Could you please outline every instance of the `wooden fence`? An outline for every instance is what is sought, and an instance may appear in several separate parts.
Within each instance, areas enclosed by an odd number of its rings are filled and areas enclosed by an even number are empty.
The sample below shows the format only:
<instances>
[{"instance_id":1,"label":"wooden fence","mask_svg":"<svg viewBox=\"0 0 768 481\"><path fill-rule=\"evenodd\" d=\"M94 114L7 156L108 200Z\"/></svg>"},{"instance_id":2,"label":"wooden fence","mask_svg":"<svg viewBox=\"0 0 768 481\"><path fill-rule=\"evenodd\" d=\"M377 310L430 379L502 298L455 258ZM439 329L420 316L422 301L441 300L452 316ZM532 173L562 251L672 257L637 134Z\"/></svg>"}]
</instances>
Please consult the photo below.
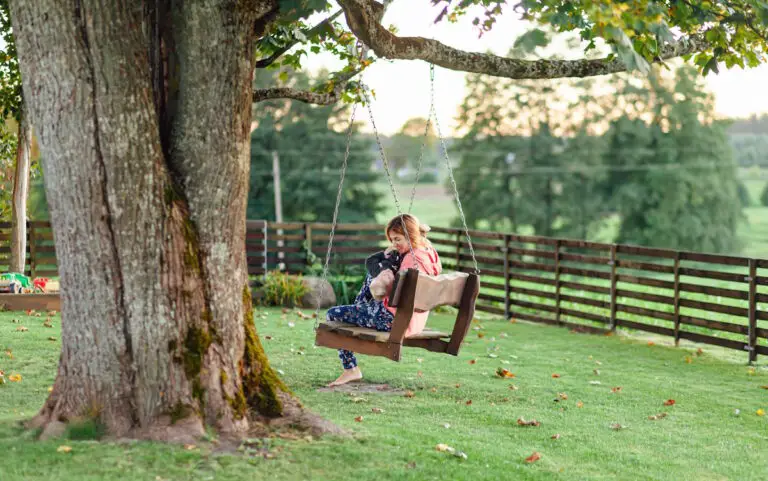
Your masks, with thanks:
<instances>
[{"instance_id":1,"label":"wooden fence","mask_svg":"<svg viewBox=\"0 0 768 481\"><path fill-rule=\"evenodd\" d=\"M676 343L681 339L748 351L750 363L760 354L768 355L768 260L734 256L706 254L662 249L480 231L470 231L481 275L481 290L477 305L478 310L502 316L593 331L611 331L618 327L639 330L672 337ZM297 273L322 265L332 225L319 223L269 223L262 221L248 221L246 244L249 275L258 276L275 269ZM382 224L341 224L336 229L331 262L334 272L362 271L364 259L371 253L386 246ZM26 275L34 276L57 276L53 236L49 222L29 222ZM429 236L439 253L446 269L472 272L473 262L462 230L450 228L433 228ZM0 222L0 269L5 272L9 254L10 224Z\"/></svg>"},{"instance_id":2,"label":"wooden fence","mask_svg":"<svg viewBox=\"0 0 768 481\"><path fill-rule=\"evenodd\" d=\"M641 247L480 231L469 231L481 274L481 290L476 309L502 316L592 331L612 331L618 327L639 330L672 337L677 344L680 339L748 351L750 363L768 352L768 260ZM331 225L316 223L272 223L249 221L247 243L250 275L258 275L278 268L287 272L304 272L313 261L323 262ZM382 225L346 224L337 226L331 266L337 271L353 265L361 266L366 256L385 245ZM432 228L429 238L439 252L445 269L471 272L474 266L463 230L450 228Z\"/></svg>"}]
</instances>

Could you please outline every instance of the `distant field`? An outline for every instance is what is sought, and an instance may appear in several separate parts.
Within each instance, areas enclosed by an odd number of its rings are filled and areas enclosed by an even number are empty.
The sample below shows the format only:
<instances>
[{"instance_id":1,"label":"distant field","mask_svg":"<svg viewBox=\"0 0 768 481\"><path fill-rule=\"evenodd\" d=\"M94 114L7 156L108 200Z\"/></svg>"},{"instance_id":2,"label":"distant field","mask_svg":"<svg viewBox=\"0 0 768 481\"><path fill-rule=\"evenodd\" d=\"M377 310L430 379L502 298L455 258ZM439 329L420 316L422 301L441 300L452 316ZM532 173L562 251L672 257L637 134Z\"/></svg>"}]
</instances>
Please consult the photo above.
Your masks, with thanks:
<instances>
[{"instance_id":1,"label":"distant field","mask_svg":"<svg viewBox=\"0 0 768 481\"><path fill-rule=\"evenodd\" d=\"M742 242L741 252L731 252L730 254L768 258L768 208L760 205L760 195L768 180L756 179L744 180L752 200L752 206L744 209L744 220L739 229L739 236ZM416 194L412 212L423 222L436 226L449 226L458 216L458 210L454 199L442 184L422 184L417 186ZM378 187L385 196L382 204L387 208L376 220L383 223L398 213L397 212L388 183L382 183ZM407 212L411 193L412 185L401 184L396 186L402 209ZM602 242L610 242L616 227L615 223L611 223L600 232L596 232L590 240Z\"/></svg>"}]
</instances>

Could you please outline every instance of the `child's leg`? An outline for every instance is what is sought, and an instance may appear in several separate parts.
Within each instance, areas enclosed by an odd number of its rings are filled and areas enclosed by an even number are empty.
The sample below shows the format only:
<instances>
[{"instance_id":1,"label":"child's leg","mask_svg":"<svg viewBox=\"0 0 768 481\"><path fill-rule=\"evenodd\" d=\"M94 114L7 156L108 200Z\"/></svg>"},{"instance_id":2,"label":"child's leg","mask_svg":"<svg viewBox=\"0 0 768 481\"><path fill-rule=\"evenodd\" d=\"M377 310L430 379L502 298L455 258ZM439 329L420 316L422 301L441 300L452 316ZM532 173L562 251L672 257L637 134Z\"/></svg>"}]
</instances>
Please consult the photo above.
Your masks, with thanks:
<instances>
[{"instance_id":1,"label":"child's leg","mask_svg":"<svg viewBox=\"0 0 768 481\"><path fill-rule=\"evenodd\" d=\"M370 274L366 274L364 282L354 302L357 304L372 301L374 300L372 295L370 291L370 285L372 281Z\"/></svg>"}]
</instances>

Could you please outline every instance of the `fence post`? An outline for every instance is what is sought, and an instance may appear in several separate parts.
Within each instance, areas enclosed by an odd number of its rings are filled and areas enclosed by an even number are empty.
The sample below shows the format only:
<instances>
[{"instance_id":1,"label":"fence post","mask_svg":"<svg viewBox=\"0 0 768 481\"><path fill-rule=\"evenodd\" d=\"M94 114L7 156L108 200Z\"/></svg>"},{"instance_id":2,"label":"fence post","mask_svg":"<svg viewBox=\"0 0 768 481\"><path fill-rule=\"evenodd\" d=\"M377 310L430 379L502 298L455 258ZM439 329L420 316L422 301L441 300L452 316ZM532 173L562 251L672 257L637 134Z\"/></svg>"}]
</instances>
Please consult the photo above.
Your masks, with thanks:
<instances>
[{"instance_id":1,"label":"fence post","mask_svg":"<svg viewBox=\"0 0 768 481\"><path fill-rule=\"evenodd\" d=\"M749 363L751 364L757 360L757 325L756 321L757 301L757 261L754 259L749 259L749 308L748 331L748 344L747 348L749 352Z\"/></svg>"},{"instance_id":2,"label":"fence post","mask_svg":"<svg viewBox=\"0 0 768 481\"><path fill-rule=\"evenodd\" d=\"M504 308L505 316L505 320L509 320L510 316L510 278L509 251L510 235L505 233L504 238L504 245L502 249L504 257L504 293L505 304Z\"/></svg>"},{"instance_id":3,"label":"fence post","mask_svg":"<svg viewBox=\"0 0 768 481\"><path fill-rule=\"evenodd\" d=\"M31 278L35 279L36 263L36 258L35 235L35 229L33 225L28 221L27 225L28 233L27 239L29 247L29 274Z\"/></svg>"},{"instance_id":4,"label":"fence post","mask_svg":"<svg viewBox=\"0 0 768 481\"><path fill-rule=\"evenodd\" d=\"M680 262L680 253L678 250L675 254L673 267L674 283L674 294L673 302L674 310L673 314L674 330L674 338L675 346L679 346L680 336L680 276L679 272Z\"/></svg>"},{"instance_id":5,"label":"fence post","mask_svg":"<svg viewBox=\"0 0 768 481\"><path fill-rule=\"evenodd\" d=\"M263 275L266 280L268 269L268 223L265 219L263 222L263 268L264 272Z\"/></svg>"},{"instance_id":6,"label":"fence post","mask_svg":"<svg viewBox=\"0 0 768 481\"><path fill-rule=\"evenodd\" d=\"M304 243L306 251L306 255L305 262L307 266L311 266L311 261L309 260L313 257L312 240L312 231L311 224L305 222L304 227Z\"/></svg>"},{"instance_id":7,"label":"fence post","mask_svg":"<svg viewBox=\"0 0 768 481\"><path fill-rule=\"evenodd\" d=\"M555 319L558 324L562 324L561 319L561 299L560 264L560 240L556 238L555 243L555 285L556 289L555 296L556 294L555 300L556 304Z\"/></svg>"},{"instance_id":8,"label":"fence post","mask_svg":"<svg viewBox=\"0 0 768 481\"><path fill-rule=\"evenodd\" d=\"M616 273L617 253L617 248L616 244L612 244L610 248L610 259L609 264L611 268L610 279L611 286L610 287L610 330L615 332L617 325L617 320L616 316L617 308L617 277Z\"/></svg>"}]
</instances>

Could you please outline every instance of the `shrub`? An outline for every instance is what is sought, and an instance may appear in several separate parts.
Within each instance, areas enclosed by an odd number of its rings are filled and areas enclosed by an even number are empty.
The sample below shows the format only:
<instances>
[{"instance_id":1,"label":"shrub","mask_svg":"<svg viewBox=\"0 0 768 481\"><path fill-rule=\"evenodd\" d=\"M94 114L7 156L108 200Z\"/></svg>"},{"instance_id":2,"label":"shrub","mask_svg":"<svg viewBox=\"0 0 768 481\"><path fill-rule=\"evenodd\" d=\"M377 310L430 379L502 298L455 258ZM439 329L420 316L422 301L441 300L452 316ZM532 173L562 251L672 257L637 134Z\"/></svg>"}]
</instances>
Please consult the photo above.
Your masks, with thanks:
<instances>
[{"instance_id":1,"label":"shrub","mask_svg":"<svg viewBox=\"0 0 768 481\"><path fill-rule=\"evenodd\" d=\"M260 288L262 295L258 303L265 306L281 306L294 307L299 305L301 300L308 290L302 281L301 276L295 276L277 271L270 271L264 278Z\"/></svg>"}]
</instances>

